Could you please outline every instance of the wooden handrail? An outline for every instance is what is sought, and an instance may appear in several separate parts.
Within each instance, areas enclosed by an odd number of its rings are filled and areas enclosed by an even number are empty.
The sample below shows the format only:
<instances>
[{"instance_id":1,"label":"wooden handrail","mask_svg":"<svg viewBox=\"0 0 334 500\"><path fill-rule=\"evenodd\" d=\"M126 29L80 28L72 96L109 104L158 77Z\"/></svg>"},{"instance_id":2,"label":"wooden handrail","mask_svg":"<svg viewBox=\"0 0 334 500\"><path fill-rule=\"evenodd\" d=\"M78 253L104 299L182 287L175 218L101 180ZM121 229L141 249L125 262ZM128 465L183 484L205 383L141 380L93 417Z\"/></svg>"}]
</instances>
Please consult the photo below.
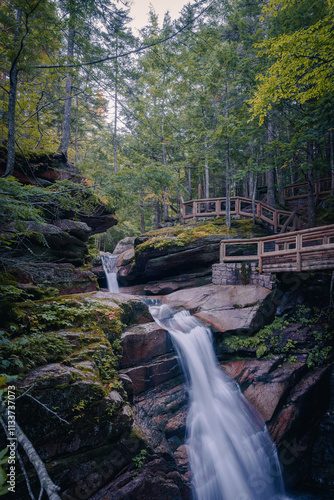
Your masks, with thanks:
<instances>
[{"instance_id":1,"label":"wooden handrail","mask_svg":"<svg viewBox=\"0 0 334 500\"><path fill-rule=\"evenodd\" d=\"M287 185L284 188L284 200L290 200L304 198L308 196L308 193L295 194L289 195L287 190L293 190L293 192L300 189L304 187L308 188L308 183L306 180L305 182ZM322 195L326 195L331 193L331 178L329 177L321 179L314 181L314 194L317 196ZM325 183L329 184L329 188L323 190L322 185Z\"/></svg>"},{"instance_id":2,"label":"wooden handrail","mask_svg":"<svg viewBox=\"0 0 334 500\"><path fill-rule=\"evenodd\" d=\"M261 201L255 200L256 213L256 217L272 226L275 233L279 230L284 231L288 229L293 230L298 229L300 224L299 215L295 212L291 212L282 210L278 210ZM195 199L187 201L181 201L182 216L184 220L196 217L208 217L221 216L226 214L226 210L222 210L221 204L226 202L226 197L216 198ZM252 201L250 198L242 197L231 197L231 203L234 203L234 209L231 209L231 214L247 217L252 217ZM241 205L244 203L248 204L248 211ZM186 209L187 207L191 208L191 213L186 214ZM200 205L204 206L204 211L199 211ZM280 220L282 217L287 218L284 222ZM269 214L265 214L266 210ZM207 207L211 205L212 208Z\"/></svg>"},{"instance_id":3,"label":"wooden handrail","mask_svg":"<svg viewBox=\"0 0 334 500\"><path fill-rule=\"evenodd\" d=\"M220 252L221 262L238 262L259 260L259 273L265 268L270 273L270 266L276 272L287 270L299 272L304 270L329 269L334 269L334 224L325 226L313 228L260 238L226 240L222 240ZM227 255L227 247L231 246L235 247L239 245L256 245L256 254L248 255ZM269 249L264 247L269 243L274 243L275 249L269 246ZM275 262L275 257L280 259Z\"/></svg>"}]
</instances>

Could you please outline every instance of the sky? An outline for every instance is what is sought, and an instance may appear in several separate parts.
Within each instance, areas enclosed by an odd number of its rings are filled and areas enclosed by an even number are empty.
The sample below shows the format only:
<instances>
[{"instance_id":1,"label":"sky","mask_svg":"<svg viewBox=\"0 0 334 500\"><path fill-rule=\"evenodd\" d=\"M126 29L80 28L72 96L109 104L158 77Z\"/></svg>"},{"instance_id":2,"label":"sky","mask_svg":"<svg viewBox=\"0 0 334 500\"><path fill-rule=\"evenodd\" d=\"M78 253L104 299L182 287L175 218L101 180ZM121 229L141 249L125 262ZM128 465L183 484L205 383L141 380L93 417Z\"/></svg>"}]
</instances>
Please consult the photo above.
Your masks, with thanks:
<instances>
[{"instance_id":1,"label":"sky","mask_svg":"<svg viewBox=\"0 0 334 500\"><path fill-rule=\"evenodd\" d=\"M148 24L148 19L149 7L151 3L154 9L158 15L160 24L162 23L164 15L167 10L169 11L170 15L173 20L177 18L184 5L190 1L188 0L132 0L132 4L130 14L134 19L131 24L133 28L141 29Z\"/></svg>"}]
</instances>

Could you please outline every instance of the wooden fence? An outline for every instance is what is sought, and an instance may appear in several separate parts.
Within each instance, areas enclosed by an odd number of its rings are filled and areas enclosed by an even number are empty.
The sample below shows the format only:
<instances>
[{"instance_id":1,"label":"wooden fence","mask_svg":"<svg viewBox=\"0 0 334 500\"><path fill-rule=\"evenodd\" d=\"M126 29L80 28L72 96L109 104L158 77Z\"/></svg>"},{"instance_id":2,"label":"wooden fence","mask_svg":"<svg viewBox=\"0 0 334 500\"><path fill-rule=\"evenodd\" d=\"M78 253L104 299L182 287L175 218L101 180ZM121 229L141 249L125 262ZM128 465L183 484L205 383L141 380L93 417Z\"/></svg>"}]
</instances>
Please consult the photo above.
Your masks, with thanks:
<instances>
[{"instance_id":1,"label":"wooden fence","mask_svg":"<svg viewBox=\"0 0 334 500\"><path fill-rule=\"evenodd\" d=\"M304 182L296 184L286 185L284 189L284 200L290 200L304 198L308 196L308 182ZM314 183L314 192L315 196L323 196L331 194L331 178L323 178L325 179L315 180Z\"/></svg>"},{"instance_id":2,"label":"wooden fence","mask_svg":"<svg viewBox=\"0 0 334 500\"><path fill-rule=\"evenodd\" d=\"M260 201L255 200L255 217L272 226L275 233L289 231L298 230L300 226L300 219L297 213L275 209ZM226 198L211 198L209 199L198 199L186 201L182 201L181 205L182 215L184 220L195 218L221 216L226 215ZM231 215L239 215L245 217L252 217L252 200L244 197L231 197Z\"/></svg>"},{"instance_id":3,"label":"wooden fence","mask_svg":"<svg viewBox=\"0 0 334 500\"><path fill-rule=\"evenodd\" d=\"M265 272L274 272L272 273L291 271L295 272L321 270L334 269L334 225L330 225L320 227L260 238L228 240L222 240L220 247L220 262L237 262L258 261L258 268L260 273Z\"/></svg>"}]
</instances>

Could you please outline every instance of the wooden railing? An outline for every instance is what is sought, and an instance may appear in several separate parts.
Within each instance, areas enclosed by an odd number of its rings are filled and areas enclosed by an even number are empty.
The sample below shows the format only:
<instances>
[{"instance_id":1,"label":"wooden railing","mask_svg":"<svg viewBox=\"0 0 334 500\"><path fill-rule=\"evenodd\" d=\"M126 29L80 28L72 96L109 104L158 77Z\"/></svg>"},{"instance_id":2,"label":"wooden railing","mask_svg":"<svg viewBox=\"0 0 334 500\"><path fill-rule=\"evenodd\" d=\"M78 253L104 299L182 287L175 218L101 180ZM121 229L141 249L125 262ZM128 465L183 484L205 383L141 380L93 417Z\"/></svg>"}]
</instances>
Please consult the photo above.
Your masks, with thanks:
<instances>
[{"instance_id":1,"label":"wooden railing","mask_svg":"<svg viewBox=\"0 0 334 500\"><path fill-rule=\"evenodd\" d=\"M290 200L303 198L308 196L308 182L299 183L284 186L284 200ZM329 195L331 192L331 178L323 178L325 179L315 180L314 183L314 192L315 196L320 196Z\"/></svg>"},{"instance_id":2,"label":"wooden railing","mask_svg":"<svg viewBox=\"0 0 334 500\"><path fill-rule=\"evenodd\" d=\"M329 225L316 228L307 229L286 234L275 235L262 238L227 240L222 241L220 247L220 262L237 262L258 261L258 268L260 273L265 272L279 272L292 271L299 272L304 271L334 269L334 225Z\"/></svg>"},{"instance_id":3,"label":"wooden railing","mask_svg":"<svg viewBox=\"0 0 334 500\"><path fill-rule=\"evenodd\" d=\"M300 220L299 215L294 212L285 211L281 210L277 210L262 202L255 200L255 217L272 226L275 233L280 230L281 232L295 230L299 229L300 225ZM212 198L208 199L198 199L182 202L181 206L183 219L186 220L191 218L210 217L226 215L226 198ZM231 197L231 215L239 215L245 217L252 217L252 200L244 197Z\"/></svg>"}]
</instances>

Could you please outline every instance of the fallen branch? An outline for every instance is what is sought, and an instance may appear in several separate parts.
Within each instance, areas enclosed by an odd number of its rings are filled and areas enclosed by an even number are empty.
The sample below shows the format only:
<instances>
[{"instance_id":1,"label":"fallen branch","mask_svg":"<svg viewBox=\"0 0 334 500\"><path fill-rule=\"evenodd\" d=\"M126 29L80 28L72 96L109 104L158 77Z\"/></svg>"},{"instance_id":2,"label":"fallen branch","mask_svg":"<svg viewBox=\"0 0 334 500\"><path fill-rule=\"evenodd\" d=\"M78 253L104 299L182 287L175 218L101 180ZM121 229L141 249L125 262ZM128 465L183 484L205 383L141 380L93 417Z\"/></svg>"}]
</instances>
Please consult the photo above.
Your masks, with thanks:
<instances>
[{"instance_id":1,"label":"fallen branch","mask_svg":"<svg viewBox=\"0 0 334 500\"><path fill-rule=\"evenodd\" d=\"M45 491L48 496L49 500L61 500L61 499L57 492L61 489L56 485L54 484L49 475L44 464L33 446L31 442L21 429L17 422L15 424L15 435L19 444L21 445L27 456L29 460L34 467L38 476L41 486ZM6 420L8 420L8 411L5 405L0 398L1 404L0 409L0 413L5 416Z\"/></svg>"}]
</instances>

